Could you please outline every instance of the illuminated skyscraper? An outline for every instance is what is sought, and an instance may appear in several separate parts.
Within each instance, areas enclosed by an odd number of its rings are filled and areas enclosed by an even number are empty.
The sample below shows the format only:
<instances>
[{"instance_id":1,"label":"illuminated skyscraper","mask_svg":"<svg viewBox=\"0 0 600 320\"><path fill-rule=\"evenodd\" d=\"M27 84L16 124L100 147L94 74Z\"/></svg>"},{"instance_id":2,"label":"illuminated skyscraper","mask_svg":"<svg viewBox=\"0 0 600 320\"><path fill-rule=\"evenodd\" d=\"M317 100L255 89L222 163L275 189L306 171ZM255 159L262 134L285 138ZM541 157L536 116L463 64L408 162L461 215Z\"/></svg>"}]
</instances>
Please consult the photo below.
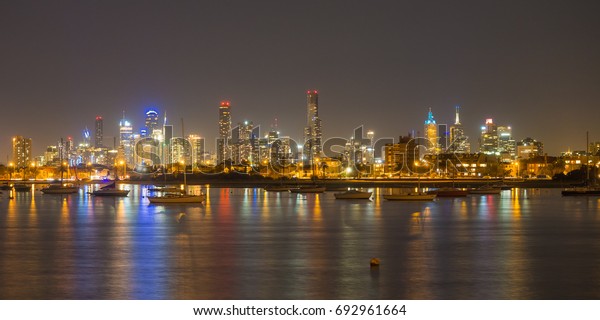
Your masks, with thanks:
<instances>
[{"instance_id":1,"label":"illuminated skyscraper","mask_svg":"<svg viewBox=\"0 0 600 320\"><path fill-rule=\"evenodd\" d=\"M450 127L450 138L448 150L449 153L470 153L470 144L468 141L468 137L465 135L463 126L460 122L460 117L459 115L460 107L456 105L456 114L455 121L454 125Z\"/></svg>"},{"instance_id":2,"label":"illuminated skyscraper","mask_svg":"<svg viewBox=\"0 0 600 320\"><path fill-rule=\"evenodd\" d=\"M512 136L512 128L509 126L498 126L497 130L498 134L498 153L507 153L513 159L516 155L516 143Z\"/></svg>"},{"instance_id":3,"label":"illuminated skyscraper","mask_svg":"<svg viewBox=\"0 0 600 320\"><path fill-rule=\"evenodd\" d=\"M424 131L425 133L425 138L427 142L428 146L425 146L428 154L438 154L440 149L439 150L438 135L438 128L435 120L432 113L431 108L429 108L428 117L425 123Z\"/></svg>"},{"instance_id":4,"label":"illuminated skyscraper","mask_svg":"<svg viewBox=\"0 0 600 320\"><path fill-rule=\"evenodd\" d=\"M230 101L222 101L219 108L219 137L217 140L217 164L223 163L226 160L230 160L229 143L231 136L231 120Z\"/></svg>"},{"instance_id":5,"label":"illuminated skyscraper","mask_svg":"<svg viewBox=\"0 0 600 320\"><path fill-rule=\"evenodd\" d=\"M124 118L119 122L120 140L120 146L123 151L123 156L128 165L134 165L133 160L134 162L133 155L133 128L130 122Z\"/></svg>"},{"instance_id":6,"label":"illuminated skyscraper","mask_svg":"<svg viewBox=\"0 0 600 320\"><path fill-rule=\"evenodd\" d=\"M205 142L204 138L197 135L192 134L188 136L188 140L190 144L191 148L191 163L194 167L204 163Z\"/></svg>"},{"instance_id":7,"label":"illuminated skyscraper","mask_svg":"<svg viewBox=\"0 0 600 320\"><path fill-rule=\"evenodd\" d=\"M151 108L146 111L145 116L145 127L149 129L148 130L149 134L153 134L154 130L159 130L161 129L159 125L158 118L158 111L154 109Z\"/></svg>"},{"instance_id":8,"label":"illuminated skyscraper","mask_svg":"<svg viewBox=\"0 0 600 320\"><path fill-rule=\"evenodd\" d=\"M12 140L13 163L16 168L22 168L27 167L31 164L32 158L31 152L32 144L32 140L29 138L25 138L22 136L15 136Z\"/></svg>"},{"instance_id":9,"label":"illuminated skyscraper","mask_svg":"<svg viewBox=\"0 0 600 320\"><path fill-rule=\"evenodd\" d=\"M486 154L499 154L498 147L498 138L497 125L493 123L493 119L489 118L491 119L486 119L485 125L481 127L482 133L481 131L480 144L480 152Z\"/></svg>"},{"instance_id":10,"label":"illuminated skyscraper","mask_svg":"<svg viewBox=\"0 0 600 320\"><path fill-rule=\"evenodd\" d=\"M304 130L305 140L304 151L308 162L312 162L312 159L321 155L322 151L322 132L321 121L318 114L318 92L315 90L309 90L307 93L307 125Z\"/></svg>"},{"instance_id":11,"label":"illuminated skyscraper","mask_svg":"<svg viewBox=\"0 0 600 320\"><path fill-rule=\"evenodd\" d=\"M103 120L101 116L97 116L95 120L94 142L94 148L99 148L103 147Z\"/></svg>"}]
</instances>

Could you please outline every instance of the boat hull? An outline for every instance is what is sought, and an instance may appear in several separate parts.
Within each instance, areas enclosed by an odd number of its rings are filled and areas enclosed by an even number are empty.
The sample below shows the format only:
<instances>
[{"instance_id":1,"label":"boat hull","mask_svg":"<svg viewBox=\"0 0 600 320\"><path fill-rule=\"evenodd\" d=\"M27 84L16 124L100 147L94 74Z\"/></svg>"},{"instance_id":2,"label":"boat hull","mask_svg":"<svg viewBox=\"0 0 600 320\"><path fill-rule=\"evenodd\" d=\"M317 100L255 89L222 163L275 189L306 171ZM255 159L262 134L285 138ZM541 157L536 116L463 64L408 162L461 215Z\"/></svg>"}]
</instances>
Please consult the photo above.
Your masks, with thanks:
<instances>
[{"instance_id":1,"label":"boat hull","mask_svg":"<svg viewBox=\"0 0 600 320\"><path fill-rule=\"evenodd\" d=\"M97 196L104 196L123 197L127 197L130 190L98 190L91 192L92 195Z\"/></svg>"},{"instance_id":2,"label":"boat hull","mask_svg":"<svg viewBox=\"0 0 600 320\"><path fill-rule=\"evenodd\" d=\"M175 204L180 203L200 203L206 200L206 195L167 195L165 196L147 196L148 200L153 204L167 204L171 203Z\"/></svg>"},{"instance_id":3,"label":"boat hull","mask_svg":"<svg viewBox=\"0 0 600 320\"><path fill-rule=\"evenodd\" d=\"M47 194L70 194L77 193L80 189L76 187L47 187L49 188L44 188L40 190L42 193Z\"/></svg>"},{"instance_id":4,"label":"boat hull","mask_svg":"<svg viewBox=\"0 0 600 320\"><path fill-rule=\"evenodd\" d=\"M345 193L334 193L335 198L338 199L362 199L367 200L371 198L372 194L372 192L357 192L347 193L343 192Z\"/></svg>"},{"instance_id":5,"label":"boat hull","mask_svg":"<svg viewBox=\"0 0 600 320\"><path fill-rule=\"evenodd\" d=\"M487 189L478 189L470 190L469 192L470 194L489 195L500 194L502 190L503 189L497 188L493 188Z\"/></svg>"},{"instance_id":6,"label":"boat hull","mask_svg":"<svg viewBox=\"0 0 600 320\"><path fill-rule=\"evenodd\" d=\"M290 189L291 194L292 193L322 193L327 189L324 187L300 187L302 188Z\"/></svg>"},{"instance_id":7,"label":"boat hull","mask_svg":"<svg viewBox=\"0 0 600 320\"><path fill-rule=\"evenodd\" d=\"M387 200L396 201L432 201L436 198L436 194L417 193L419 194L398 194L384 195L383 198Z\"/></svg>"}]
</instances>

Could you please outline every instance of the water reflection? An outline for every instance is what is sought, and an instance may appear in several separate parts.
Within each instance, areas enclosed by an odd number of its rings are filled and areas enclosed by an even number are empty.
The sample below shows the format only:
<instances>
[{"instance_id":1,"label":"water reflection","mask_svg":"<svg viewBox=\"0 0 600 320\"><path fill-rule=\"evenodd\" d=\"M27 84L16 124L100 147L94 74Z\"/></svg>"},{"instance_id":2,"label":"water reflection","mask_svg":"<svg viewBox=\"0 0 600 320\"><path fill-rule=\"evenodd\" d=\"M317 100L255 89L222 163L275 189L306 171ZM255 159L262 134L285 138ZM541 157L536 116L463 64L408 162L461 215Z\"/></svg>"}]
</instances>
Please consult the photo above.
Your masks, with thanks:
<instances>
[{"instance_id":1,"label":"water reflection","mask_svg":"<svg viewBox=\"0 0 600 320\"><path fill-rule=\"evenodd\" d=\"M205 192L208 201L200 205L150 205L141 186L121 184L132 191L124 198L92 197L84 189L78 194L62 196L43 195L38 191L14 195L14 200L3 194L0 208L0 298L11 299L373 299L598 299L600 245L600 198L562 198L558 190L514 189L500 194L441 199L431 202L395 202L382 200L383 190L375 189L373 201L337 201L331 193L301 195L269 192L256 188L232 188L190 187L190 192ZM381 259L381 266L374 270L368 266L372 256Z\"/></svg>"}]
</instances>

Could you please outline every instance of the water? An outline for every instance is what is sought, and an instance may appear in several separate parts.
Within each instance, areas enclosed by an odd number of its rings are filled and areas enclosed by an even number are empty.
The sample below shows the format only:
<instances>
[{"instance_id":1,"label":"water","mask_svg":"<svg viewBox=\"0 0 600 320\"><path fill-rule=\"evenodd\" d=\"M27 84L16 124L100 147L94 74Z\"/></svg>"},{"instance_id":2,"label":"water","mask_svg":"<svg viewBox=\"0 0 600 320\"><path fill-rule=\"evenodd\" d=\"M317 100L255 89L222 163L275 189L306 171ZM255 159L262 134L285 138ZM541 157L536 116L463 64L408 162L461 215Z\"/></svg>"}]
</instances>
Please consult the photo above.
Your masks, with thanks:
<instances>
[{"instance_id":1,"label":"water","mask_svg":"<svg viewBox=\"0 0 600 320\"><path fill-rule=\"evenodd\" d=\"M86 195L84 189L77 195L66 196L19 193L11 200L6 192L0 196L0 298L5 299L600 299L600 198L561 197L557 189L517 189L493 196L479 196L414 203L385 201L380 195L391 190L375 189L375 201L336 201L331 193L304 195L265 192L261 189L202 188L209 200L203 205L149 205L140 186L126 185L132 191L128 198L105 198ZM381 267L370 269L369 262L373 256L381 259Z\"/></svg>"}]
</instances>

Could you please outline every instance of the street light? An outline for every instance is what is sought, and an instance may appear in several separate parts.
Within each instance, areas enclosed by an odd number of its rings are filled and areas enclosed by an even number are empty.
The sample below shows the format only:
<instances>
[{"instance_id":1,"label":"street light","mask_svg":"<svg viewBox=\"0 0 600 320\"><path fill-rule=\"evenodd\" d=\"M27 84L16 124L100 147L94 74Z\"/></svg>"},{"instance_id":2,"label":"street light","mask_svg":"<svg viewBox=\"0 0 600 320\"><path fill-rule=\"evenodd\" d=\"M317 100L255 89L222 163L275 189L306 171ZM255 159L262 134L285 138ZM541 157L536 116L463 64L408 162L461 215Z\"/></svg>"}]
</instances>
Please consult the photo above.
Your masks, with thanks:
<instances>
[{"instance_id":1,"label":"street light","mask_svg":"<svg viewBox=\"0 0 600 320\"><path fill-rule=\"evenodd\" d=\"M9 164L9 180L12 180L12 173L14 164L11 161Z\"/></svg>"}]
</instances>

